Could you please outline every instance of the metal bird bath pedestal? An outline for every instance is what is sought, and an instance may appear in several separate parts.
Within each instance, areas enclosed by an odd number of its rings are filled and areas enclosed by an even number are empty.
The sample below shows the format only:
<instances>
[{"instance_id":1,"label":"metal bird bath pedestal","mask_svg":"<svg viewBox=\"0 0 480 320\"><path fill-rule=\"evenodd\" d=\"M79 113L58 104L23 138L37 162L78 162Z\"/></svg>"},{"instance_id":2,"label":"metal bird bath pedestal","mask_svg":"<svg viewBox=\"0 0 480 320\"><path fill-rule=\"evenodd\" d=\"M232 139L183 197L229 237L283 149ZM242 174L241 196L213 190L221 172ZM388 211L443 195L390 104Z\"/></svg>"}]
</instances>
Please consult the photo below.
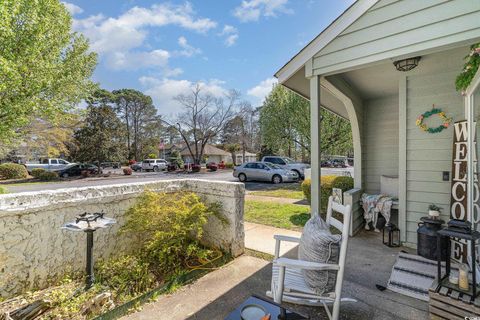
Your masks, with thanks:
<instances>
[{"instance_id":1,"label":"metal bird bath pedestal","mask_svg":"<svg viewBox=\"0 0 480 320\"><path fill-rule=\"evenodd\" d=\"M93 232L100 228L105 228L112 225L116 223L116 219L108 218L104 217L104 213L86 213L86 212L76 217L76 222L66 223L62 228L67 230L74 231L84 231L87 235L86 262L86 274L87 272L85 291L91 288L94 282L93 259Z\"/></svg>"}]
</instances>

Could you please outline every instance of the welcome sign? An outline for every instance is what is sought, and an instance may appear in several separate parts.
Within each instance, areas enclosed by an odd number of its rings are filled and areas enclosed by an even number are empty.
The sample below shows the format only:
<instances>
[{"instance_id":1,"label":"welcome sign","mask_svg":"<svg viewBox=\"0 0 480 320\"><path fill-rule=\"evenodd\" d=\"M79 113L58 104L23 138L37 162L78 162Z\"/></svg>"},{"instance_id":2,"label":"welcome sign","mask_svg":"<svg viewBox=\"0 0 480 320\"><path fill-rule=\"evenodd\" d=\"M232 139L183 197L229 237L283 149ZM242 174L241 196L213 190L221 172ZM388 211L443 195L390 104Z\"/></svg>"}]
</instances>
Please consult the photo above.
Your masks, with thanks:
<instances>
[{"instance_id":1,"label":"welcome sign","mask_svg":"<svg viewBox=\"0 0 480 320\"><path fill-rule=\"evenodd\" d=\"M473 149L474 169L473 213L468 212L467 208L467 204L469 200L467 194L467 169L468 129L468 125L466 120L454 123L453 153L452 170L451 195L450 218L455 219L473 222L475 227L479 221L480 213L480 208L478 204L479 192L477 173L477 163L476 148ZM451 258L460 262L466 263L468 255L468 245L465 240L457 239L452 239L451 246L452 254Z\"/></svg>"}]
</instances>

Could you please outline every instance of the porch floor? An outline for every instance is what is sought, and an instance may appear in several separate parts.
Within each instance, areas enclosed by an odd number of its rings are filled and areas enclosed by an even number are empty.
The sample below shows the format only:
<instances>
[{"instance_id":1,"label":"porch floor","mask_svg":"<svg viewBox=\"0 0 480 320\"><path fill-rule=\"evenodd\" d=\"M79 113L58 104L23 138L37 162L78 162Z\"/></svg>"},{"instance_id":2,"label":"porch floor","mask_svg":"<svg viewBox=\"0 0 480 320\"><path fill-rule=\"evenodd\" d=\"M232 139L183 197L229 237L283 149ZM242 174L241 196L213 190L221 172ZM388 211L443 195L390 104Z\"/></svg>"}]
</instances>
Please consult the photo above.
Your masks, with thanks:
<instances>
[{"instance_id":1,"label":"porch floor","mask_svg":"<svg viewBox=\"0 0 480 320\"><path fill-rule=\"evenodd\" d=\"M270 285L271 273L271 262L253 257L244 255L236 259L226 266L207 275L196 282L183 288L172 294L159 297L157 301L144 306L142 310L121 319L127 320L142 319L167 319L171 320L190 319L222 319L232 311L239 304L252 294L263 296ZM409 250L405 248L389 248L381 244L381 238L378 233L362 231L350 240L344 286L344 297L351 297L357 299L358 303L344 303L341 308L341 319L371 320L398 319L428 319L428 303L401 295L387 290L382 292L376 289L375 284L386 285L397 254L401 250ZM313 319L327 319L323 308L304 307L285 304L289 308L309 316ZM296 249L292 249L286 256L296 256Z\"/></svg>"}]
</instances>

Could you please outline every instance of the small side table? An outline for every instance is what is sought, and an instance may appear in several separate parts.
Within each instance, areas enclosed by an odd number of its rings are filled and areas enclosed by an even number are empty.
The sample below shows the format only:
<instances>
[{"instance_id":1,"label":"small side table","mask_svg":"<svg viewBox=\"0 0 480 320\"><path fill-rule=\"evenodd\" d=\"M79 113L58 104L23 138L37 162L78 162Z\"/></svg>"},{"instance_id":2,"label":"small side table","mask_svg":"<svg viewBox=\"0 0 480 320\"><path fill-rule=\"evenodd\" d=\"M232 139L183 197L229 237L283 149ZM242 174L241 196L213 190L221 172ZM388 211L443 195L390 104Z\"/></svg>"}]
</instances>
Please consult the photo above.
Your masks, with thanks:
<instances>
[{"instance_id":1,"label":"small side table","mask_svg":"<svg viewBox=\"0 0 480 320\"><path fill-rule=\"evenodd\" d=\"M255 304L260 305L266 309L267 313L271 314L271 320L283 319L294 320L307 320L310 318L291 311L284 308L280 305L274 302L262 297L256 295L252 295L227 316L224 320L241 320L241 312L244 306L251 304Z\"/></svg>"}]
</instances>

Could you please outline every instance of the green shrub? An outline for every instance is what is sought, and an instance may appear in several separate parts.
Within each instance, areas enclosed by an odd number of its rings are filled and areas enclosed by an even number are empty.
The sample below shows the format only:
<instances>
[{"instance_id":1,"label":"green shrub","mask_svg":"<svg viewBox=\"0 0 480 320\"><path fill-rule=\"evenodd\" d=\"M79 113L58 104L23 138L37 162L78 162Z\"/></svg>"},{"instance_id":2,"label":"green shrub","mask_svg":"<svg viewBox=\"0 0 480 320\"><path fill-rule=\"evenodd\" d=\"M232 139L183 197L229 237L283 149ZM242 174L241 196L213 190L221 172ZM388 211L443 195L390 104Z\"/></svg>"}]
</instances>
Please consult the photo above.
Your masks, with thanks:
<instances>
[{"instance_id":1,"label":"green shrub","mask_svg":"<svg viewBox=\"0 0 480 320\"><path fill-rule=\"evenodd\" d=\"M149 270L148 264L144 262L137 257L132 255L127 255L107 260L101 260L96 263L96 280L100 283L114 289L117 295L131 297L135 296L153 287L156 281L154 276Z\"/></svg>"},{"instance_id":2,"label":"green shrub","mask_svg":"<svg viewBox=\"0 0 480 320\"><path fill-rule=\"evenodd\" d=\"M226 163L225 166L225 168L229 169L233 169L234 168L234 164L232 163Z\"/></svg>"},{"instance_id":3,"label":"green shrub","mask_svg":"<svg viewBox=\"0 0 480 320\"><path fill-rule=\"evenodd\" d=\"M24 165L12 163L3 163L5 164L0 164L0 178L3 179L23 179L28 177L28 173Z\"/></svg>"},{"instance_id":4,"label":"green shrub","mask_svg":"<svg viewBox=\"0 0 480 320\"><path fill-rule=\"evenodd\" d=\"M153 269L156 274L169 274L176 273L192 265L200 264L211 256L213 252L200 246L200 242L203 232L203 228L209 215L214 214L200 199L196 194L190 192L168 193L158 193L147 191L138 198L135 205L126 212L127 223L122 227L123 232L129 232L145 240L144 244L140 251L141 256Z\"/></svg>"},{"instance_id":5,"label":"green shrub","mask_svg":"<svg viewBox=\"0 0 480 320\"><path fill-rule=\"evenodd\" d=\"M157 158L157 154L153 153L149 153L151 154L148 154L147 158L150 159L156 159Z\"/></svg>"},{"instance_id":6,"label":"green shrub","mask_svg":"<svg viewBox=\"0 0 480 320\"><path fill-rule=\"evenodd\" d=\"M352 177L344 176L339 176L335 178L332 184L332 188L338 188L345 192L351 189L353 189L354 185L354 181Z\"/></svg>"},{"instance_id":7,"label":"green shrub","mask_svg":"<svg viewBox=\"0 0 480 320\"><path fill-rule=\"evenodd\" d=\"M51 181L59 178L57 173L52 171L48 171L44 170L44 172L40 173L37 178L42 181Z\"/></svg>"},{"instance_id":8,"label":"green shrub","mask_svg":"<svg viewBox=\"0 0 480 320\"><path fill-rule=\"evenodd\" d=\"M42 168L36 168L32 169L30 174L35 178L39 178L39 176L43 174L43 173L47 171L46 170Z\"/></svg>"},{"instance_id":9,"label":"green shrub","mask_svg":"<svg viewBox=\"0 0 480 320\"><path fill-rule=\"evenodd\" d=\"M326 176L321 176L321 208L322 212L325 212L328 204L328 199L332 193L332 188L339 188L343 191L349 190L353 188L353 178L345 176L337 176L330 175ZM305 179L301 186L303 192L305 196L310 203L311 200L311 179Z\"/></svg>"},{"instance_id":10,"label":"green shrub","mask_svg":"<svg viewBox=\"0 0 480 320\"><path fill-rule=\"evenodd\" d=\"M8 192L8 191L5 187L1 186L0 187L0 194L7 194Z\"/></svg>"}]
</instances>

